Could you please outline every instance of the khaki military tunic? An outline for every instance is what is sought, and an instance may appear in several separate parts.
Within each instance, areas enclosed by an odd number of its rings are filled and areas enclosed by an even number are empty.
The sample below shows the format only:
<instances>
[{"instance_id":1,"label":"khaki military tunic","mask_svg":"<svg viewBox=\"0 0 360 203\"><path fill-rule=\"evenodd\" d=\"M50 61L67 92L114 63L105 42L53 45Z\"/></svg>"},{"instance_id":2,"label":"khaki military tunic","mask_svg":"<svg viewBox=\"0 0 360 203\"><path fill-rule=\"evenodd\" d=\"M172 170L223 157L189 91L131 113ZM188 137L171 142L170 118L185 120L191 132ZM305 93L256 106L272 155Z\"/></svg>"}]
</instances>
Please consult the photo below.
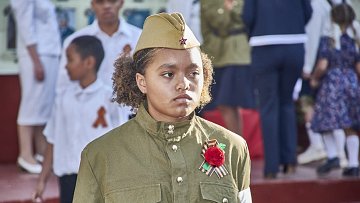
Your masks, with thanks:
<instances>
[{"instance_id":1,"label":"khaki military tunic","mask_svg":"<svg viewBox=\"0 0 360 203\"><path fill-rule=\"evenodd\" d=\"M246 143L243 138L219 126L194 115L191 120L177 123L156 122L142 105L139 109L137 116L123 125L111 131L88 145L82 152L82 158L75 191L74 202L78 203L105 202L130 202L135 203L168 202L180 203L205 202L240 202L239 192L249 188L250 180L250 159ZM220 179L215 173L209 176L198 169L204 160L201 154L202 146L208 139L216 139L220 143L225 144L225 161L224 165L229 173Z\"/></svg>"},{"instance_id":2,"label":"khaki military tunic","mask_svg":"<svg viewBox=\"0 0 360 203\"><path fill-rule=\"evenodd\" d=\"M250 48L245 30L245 26L242 20L241 15L243 4L243 0L234 0L234 7L230 12L224 8L224 0L201 0L201 30L203 38L202 50L211 57L214 67L223 67L229 65L250 65Z\"/></svg>"}]
</instances>

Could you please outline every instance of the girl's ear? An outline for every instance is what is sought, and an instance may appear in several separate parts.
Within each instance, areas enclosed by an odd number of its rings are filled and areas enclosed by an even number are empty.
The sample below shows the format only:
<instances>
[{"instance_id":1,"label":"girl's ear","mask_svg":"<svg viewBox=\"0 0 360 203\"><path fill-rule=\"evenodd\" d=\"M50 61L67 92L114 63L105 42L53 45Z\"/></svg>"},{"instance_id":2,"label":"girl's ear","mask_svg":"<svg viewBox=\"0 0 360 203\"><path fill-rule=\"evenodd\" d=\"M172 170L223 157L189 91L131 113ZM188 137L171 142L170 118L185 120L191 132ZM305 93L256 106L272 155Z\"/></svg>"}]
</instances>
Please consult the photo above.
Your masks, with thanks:
<instances>
[{"instance_id":1,"label":"girl's ear","mask_svg":"<svg viewBox=\"0 0 360 203\"><path fill-rule=\"evenodd\" d=\"M146 82L144 75L140 74L141 73L136 73L136 79L137 85L140 90L143 94L146 94L147 93L147 89Z\"/></svg>"}]
</instances>

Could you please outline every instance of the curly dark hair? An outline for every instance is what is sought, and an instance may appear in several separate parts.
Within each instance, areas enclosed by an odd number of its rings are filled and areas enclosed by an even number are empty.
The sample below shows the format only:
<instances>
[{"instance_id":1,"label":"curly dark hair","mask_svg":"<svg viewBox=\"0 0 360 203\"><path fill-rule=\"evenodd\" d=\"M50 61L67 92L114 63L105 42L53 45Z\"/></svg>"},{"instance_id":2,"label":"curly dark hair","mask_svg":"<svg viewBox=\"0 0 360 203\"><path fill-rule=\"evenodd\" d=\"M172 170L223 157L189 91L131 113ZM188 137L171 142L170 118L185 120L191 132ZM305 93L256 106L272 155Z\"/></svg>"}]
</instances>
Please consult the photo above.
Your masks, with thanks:
<instances>
[{"instance_id":1,"label":"curly dark hair","mask_svg":"<svg viewBox=\"0 0 360 203\"><path fill-rule=\"evenodd\" d=\"M134 109L139 107L146 99L146 95L141 92L137 85L136 80L136 73L145 74L145 70L148 64L151 63L156 53L163 48L148 48L139 51L132 57L128 55L122 55L116 60L114 64L115 68L112 79L113 81L113 96L112 100L120 104L130 106ZM211 101L210 90L213 78L213 69L211 61L205 53L201 52L201 56L203 67L204 82L203 87L201 94L200 100L200 104L197 108L201 108Z\"/></svg>"}]
</instances>

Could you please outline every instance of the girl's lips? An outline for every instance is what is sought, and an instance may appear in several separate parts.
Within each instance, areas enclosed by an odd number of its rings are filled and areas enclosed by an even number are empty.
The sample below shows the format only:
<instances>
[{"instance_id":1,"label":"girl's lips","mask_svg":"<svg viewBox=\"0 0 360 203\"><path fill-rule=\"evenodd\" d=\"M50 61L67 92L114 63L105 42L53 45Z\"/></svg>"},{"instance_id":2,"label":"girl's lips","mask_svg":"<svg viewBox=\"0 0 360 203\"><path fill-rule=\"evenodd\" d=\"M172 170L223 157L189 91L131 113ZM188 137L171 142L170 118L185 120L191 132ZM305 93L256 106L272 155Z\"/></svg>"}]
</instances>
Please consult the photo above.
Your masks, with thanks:
<instances>
[{"instance_id":1,"label":"girl's lips","mask_svg":"<svg viewBox=\"0 0 360 203\"><path fill-rule=\"evenodd\" d=\"M178 96L174 98L174 100L178 100L182 99L187 100L192 100L192 99L189 95L185 94L180 94L182 95L178 95Z\"/></svg>"}]
</instances>

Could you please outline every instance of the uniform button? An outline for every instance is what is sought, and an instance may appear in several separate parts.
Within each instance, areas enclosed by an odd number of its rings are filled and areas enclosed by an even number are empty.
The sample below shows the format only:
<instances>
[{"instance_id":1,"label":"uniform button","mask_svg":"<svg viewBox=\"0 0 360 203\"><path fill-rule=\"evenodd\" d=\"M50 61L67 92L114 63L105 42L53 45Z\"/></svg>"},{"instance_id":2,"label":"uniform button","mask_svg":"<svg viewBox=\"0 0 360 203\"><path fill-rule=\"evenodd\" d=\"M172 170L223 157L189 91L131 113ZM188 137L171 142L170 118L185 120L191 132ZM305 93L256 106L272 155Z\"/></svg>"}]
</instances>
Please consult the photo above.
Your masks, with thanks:
<instances>
[{"instance_id":1,"label":"uniform button","mask_svg":"<svg viewBox=\"0 0 360 203\"><path fill-rule=\"evenodd\" d=\"M217 10L218 15L219 14L223 14L224 13L224 9L220 8Z\"/></svg>"},{"instance_id":2,"label":"uniform button","mask_svg":"<svg viewBox=\"0 0 360 203\"><path fill-rule=\"evenodd\" d=\"M178 147L176 145L172 145L172 149L175 153L177 151Z\"/></svg>"},{"instance_id":3,"label":"uniform button","mask_svg":"<svg viewBox=\"0 0 360 203\"><path fill-rule=\"evenodd\" d=\"M224 203L228 203L228 199L227 198L223 198L222 202Z\"/></svg>"},{"instance_id":4,"label":"uniform button","mask_svg":"<svg viewBox=\"0 0 360 203\"><path fill-rule=\"evenodd\" d=\"M177 177L176 181L179 183L182 183L183 182L183 178L181 177Z\"/></svg>"},{"instance_id":5,"label":"uniform button","mask_svg":"<svg viewBox=\"0 0 360 203\"><path fill-rule=\"evenodd\" d=\"M173 134L174 132L174 125L169 125L168 128L168 134Z\"/></svg>"}]
</instances>

